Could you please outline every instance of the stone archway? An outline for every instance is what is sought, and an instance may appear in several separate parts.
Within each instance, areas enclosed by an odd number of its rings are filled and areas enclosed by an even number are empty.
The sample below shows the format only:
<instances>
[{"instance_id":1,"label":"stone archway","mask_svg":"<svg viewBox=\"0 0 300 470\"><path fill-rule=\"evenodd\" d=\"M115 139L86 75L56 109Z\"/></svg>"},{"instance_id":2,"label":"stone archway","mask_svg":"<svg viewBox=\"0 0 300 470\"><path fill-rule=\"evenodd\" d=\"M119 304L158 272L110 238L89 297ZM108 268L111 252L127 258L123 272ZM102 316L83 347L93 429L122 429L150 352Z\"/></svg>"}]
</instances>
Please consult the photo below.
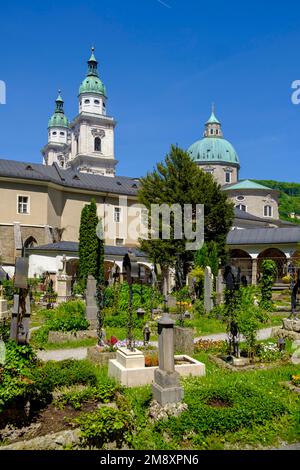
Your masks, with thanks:
<instances>
[{"instance_id":1,"label":"stone archway","mask_svg":"<svg viewBox=\"0 0 300 470\"><path fill-rule=\"evenodd\" d=\"M121 270L119 265L114 261L109 261L105 260L104 264L105 274L105 282L111 285L115 284L116 282L120 282L120 278Z\"/></svg>"},{"instance_id":2,"label":"stone archway","mask_svg":"<svg viewBox=\"0 0 300 470\"><path fill-rule=\"evenodd\" d=\"M257 261L258 259L258 270L259 276L261 275L262 265L263 261L269 259L269 260L273 260L276 264L277 268L277 278L275 282L280 283L282 279L287 272L287 258L284 252L277 248L270 248L263 250L258 256Z\"/></svg>"},{"instance_id":3,"label":"stone archway","mask_svg":"<svg viewBox=\"0 0 300 470\"><path fill-rule=\"evenodd\" d=\"M296 250L292 255L290 259L291 262L295 267L300 268L300 250Z\"/></svg>"},{"instance_id":4,"label":"stone archway","mask_svg":"<svg viewBox=\"0 0 300 470\"><path fill-rule=\"evenodd\" d=\"M245 276L248 285L251 284L252 280L252 259L249 253L244 250L240 249L232 249L234 250L230 250L230 264L241 270L241 277Z\"/></svg>"},{"instance_id":5,"label":"stone archway","mask_svg":"<svg viewBox=\"0 0 300 470\"><path fill-rule=\"evenodd\" d=\"M72 277L73 280L76 279L77 275L78 267L79 263L79 259L77 258L70 258L72 259L68 259L66 265L66 271L67 275Z\"/></svg>"},{"instance_id":6,"label":"stone archway","mask_svg":"<svg viewBox=\"0 0 300 470\"><path fill-rule=\"evenodd\" d=\"M34 248L32 247L37 246L37 240L32 236L28 237L25 241L23 247L24 245L24 249L30 248Z\"/></svg>"}]
</instances>

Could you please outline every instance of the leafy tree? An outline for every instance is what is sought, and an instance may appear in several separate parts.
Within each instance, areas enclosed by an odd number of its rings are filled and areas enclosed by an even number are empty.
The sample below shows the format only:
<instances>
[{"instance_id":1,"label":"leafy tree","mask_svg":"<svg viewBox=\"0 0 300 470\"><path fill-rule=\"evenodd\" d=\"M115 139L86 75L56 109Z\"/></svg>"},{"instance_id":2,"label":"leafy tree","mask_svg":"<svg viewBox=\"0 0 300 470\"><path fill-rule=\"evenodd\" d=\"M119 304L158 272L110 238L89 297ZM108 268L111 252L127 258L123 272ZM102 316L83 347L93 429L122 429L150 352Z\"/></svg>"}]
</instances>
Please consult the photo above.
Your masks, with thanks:
<instances>
[{"instance_id":1,"label":"leafy tree","mask_svg":"<svg viewBox=\"0 0 300 470\"><path fill-rule=\"evenodd\" d=\"M205 269L206 266L210 266L213 274L216 278L218 274L219 266L219 262L218 247L215 241L209 241L211 242L204 243L203 247L196 252L194 258L195 266L201 267Z\"/></svg>"},{"instance_id":2,"label":"leafy tree","mask_svg":"<svg viewBox=\"0 0 300 470\"><path fill-rule=\"evenodd\" d=\"M225 247L227 234L231 227L234 215L232 203L228 200L226 195L210 174L203 172L191 159L188 153L177 147L173 146L163 162L157 164L156 169L141 179L141 184L138 194L139 202L145 205L148 210L150 221L152 216L151 211L151 204L179 204L182 210L185 204L192 204L194 209L193 218L195 217L195 204L204 204L204 236L206 242L215 241L218 251L218 255L223 259L225 255ZM162 239L162 226L160 222L160 239L151 239L151 233L148 240L140 240L141 249L146 252L152 261L161 265L163 270L169 267L176 267L178 287L183 287L190 263L193 261L193 252L186 250L186 239L184 233L182 239L174 239L174 214L171 213L171 232L169 240Z\"/></svg>"}]
</instances>

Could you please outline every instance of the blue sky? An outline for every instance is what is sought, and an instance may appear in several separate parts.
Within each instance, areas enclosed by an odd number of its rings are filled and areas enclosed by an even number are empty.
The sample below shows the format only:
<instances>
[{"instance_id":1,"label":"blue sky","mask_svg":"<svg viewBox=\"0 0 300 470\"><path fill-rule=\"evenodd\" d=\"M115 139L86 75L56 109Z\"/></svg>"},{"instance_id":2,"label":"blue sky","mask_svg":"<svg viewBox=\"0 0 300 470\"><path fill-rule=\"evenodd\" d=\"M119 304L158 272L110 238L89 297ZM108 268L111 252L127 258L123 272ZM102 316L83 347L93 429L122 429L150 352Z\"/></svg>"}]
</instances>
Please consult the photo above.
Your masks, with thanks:
<instances>
[{"instance_id":1,"label":"blue sky","mask_svg":"<svg viewBox=\"0 0 300 470\"><path fill-rule=\"evenodd\" d=\"M156 162L163 159L172 142L185 148L202 136L204 122L209 117L211 102L215 102L217 115L222 122L224 135L235 147L240 157L242 168L240 177L300 181L299 167L300 153L300 107L291 103L291 83L300 78L300 4L287 0L283 2L248 0L242 1L151 0L23 1L16 0L0 6L0 80L5 80L7 87L7 105L0 105L0 157L24 161L41 162L40 149L47 141L47 121L53 110L57 89L62 88L66 113L69 119L76 116L78 87L86 72L86 65L91 45L95 45L101 77L108 90L108 113L116 118L116 157L119 161L118 174L139 176L152 169Z\"/></svg>"}]
</instances>

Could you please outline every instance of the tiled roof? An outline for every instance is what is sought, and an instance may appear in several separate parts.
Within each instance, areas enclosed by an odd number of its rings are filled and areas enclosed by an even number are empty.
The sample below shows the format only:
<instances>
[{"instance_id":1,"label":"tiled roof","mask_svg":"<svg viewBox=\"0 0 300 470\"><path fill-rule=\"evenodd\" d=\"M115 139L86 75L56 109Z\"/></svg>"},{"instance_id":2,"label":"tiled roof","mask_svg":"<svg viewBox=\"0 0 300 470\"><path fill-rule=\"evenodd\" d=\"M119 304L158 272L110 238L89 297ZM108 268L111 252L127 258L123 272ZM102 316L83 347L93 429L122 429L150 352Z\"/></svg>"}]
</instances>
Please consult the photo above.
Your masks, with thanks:
<instances>
[{"instance_id":1,"label":"tiled roof","mask_svg":"<svg viewBox=\"0 0 300 470\"><path fill-rule=\"evenodd\" d=\"M12 160L0 159L0 178L3 177L18 179L27 179L32 181L51 182L61 186L87 190L98 192L103 192L133 196L137 195L138 184L138 180L134 178L118 176L114 177L110 177L79 172L69 169L60 169L57 164L50 166L41 164L22 162Z\"/></svg>"},{"instance_id":2,"label":"tiled roof","mask_svg":"<svg viewBox=\"0 0 300 470\"><path fill-rule=\"evenodd\" d=\"M36 246L26 250L27 252L44 251L51 251L67 253L70 252L78 252L79 242L64 241L53 243L44 245ZM145 257L144 253L139 250L135 248L131 248L124 246L115 246L105 245L104 250L106 255L120 256L124 256L130 249L136 257Z\"/></svg>"},{"instance_id":3,"label":"tiled roof","mask_svg":"<svg viewBox=\"0 0 300 470\"><path fill-rule=\"evenodd\" d=\"M296 243L300 243L300 225L299 227L279 228L265 228L243 229L238 230L238 229L230 231L227 237L227 245L237 245L260 244L273 244Z\"/></svg>"}]
</instances>

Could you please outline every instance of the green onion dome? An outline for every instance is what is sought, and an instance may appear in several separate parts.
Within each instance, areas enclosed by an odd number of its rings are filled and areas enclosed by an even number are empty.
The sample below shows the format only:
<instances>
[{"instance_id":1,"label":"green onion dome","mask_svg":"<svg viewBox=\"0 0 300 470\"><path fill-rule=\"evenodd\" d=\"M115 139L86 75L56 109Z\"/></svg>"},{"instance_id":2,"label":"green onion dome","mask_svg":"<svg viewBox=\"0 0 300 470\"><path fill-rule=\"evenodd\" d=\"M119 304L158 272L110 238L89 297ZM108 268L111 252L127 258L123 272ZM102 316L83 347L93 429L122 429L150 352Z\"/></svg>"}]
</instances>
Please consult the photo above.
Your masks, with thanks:
<instances>
[{"instance_id":1,"label":"green onion dome","mask_svg":"<svg viewBox=\"0 0 300 470\"><path fill-rule=\"evenodd\" d=\"M94 48L92 48L92 53L90 58L88 61L88 70L86 78L84 79L79 88L79 94L90 93L94 93L106 96L106 89L99 77L97 67L98 63L94 55Z\"/></svg>"},{"instance_id":2,"label":"green onion dome","mask_svg":"<svg viewBox=\"0 0 300 470\"><path fill-rule=\"evenodd\" d=\"M57 98L55 102L56 106L55 111L49 120L48 124L48 128L55 127L64 127L68 128L69 127L69 123L67 118L64 113L64 106L63 108L64 102L59 91L59 93Z\"/></svg>"}]
</instances>

